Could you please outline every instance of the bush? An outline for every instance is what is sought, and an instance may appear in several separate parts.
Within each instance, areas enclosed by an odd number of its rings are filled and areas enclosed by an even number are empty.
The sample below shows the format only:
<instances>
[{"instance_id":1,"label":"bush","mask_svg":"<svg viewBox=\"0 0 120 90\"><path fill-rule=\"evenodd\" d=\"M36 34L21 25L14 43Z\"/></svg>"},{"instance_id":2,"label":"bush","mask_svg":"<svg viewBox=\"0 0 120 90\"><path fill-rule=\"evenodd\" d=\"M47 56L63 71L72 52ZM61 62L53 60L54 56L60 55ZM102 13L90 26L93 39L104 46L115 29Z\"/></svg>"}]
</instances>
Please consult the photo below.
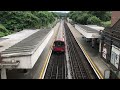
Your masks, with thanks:
<instances>
[{"instance_id":1,"label":"bush","mask_svg":"<svg viewBox=\"0 0 120 90\"><path fill-rule=\"evenodd\" d=\"M39 19L39 23L40 27L45 27L54 22L55 20L55 15L54 17L53 13L45 11L38 11L40 12L36 13L36 15Z\"/></svg>"},{"instance_id":2,"label":"bush","mask_svg":"<svg viewBox=\"0 0 120 90\"><path fill-rule=\"evenodd\" d=\"M106 27L111 27L111 21L107 21L105 22L101 22L101 26Z\"/></svg>"},{"instance_id":3,"label":"bush","mask_svg":"<svg viewBox=\"0 0 120 90\"><path fill-rule=\"evenodd\" d=\"M0 32L3 32L1 34L3 35L4 32L4 35L8 35L9 33L9 32L1 23L0 25Z\"/></svg>"},{"instance_id":4,"label":"bush","mask_svg":"<svg viewBox=\"0 0 120 90\"><path fill-rule=\"evenodd\" d=\"M40 28L42 26L46 27L47 25L55 21L55 17L54 16L51 12L43 11L4 11L0 12L0 21L8 30L15 31L13 30L17 31L17 29L20 30L18 29L31 28Z\"/></svg>"},{"instance_id":5,"label":"bush","mask_svg":"<svg viewBox=\"0 0 120 90\"><path fill-rule=\"evenodd\" d=\"M6 36L5 35L5 33L1 32L0 33L0 37Z\"/></svg>"},{"instance_id":6,"label":"bush","mask_svg":"<svg viewBox=\"0 0 120 90\"><path fill-rule=\"evenodd\" d=\"M1 24L0 25L0 32L5 32L3 33L8 32L6 28Z\"/></svg>"},{"instance_id":7,"label":"bush","mask_svg":"<svg viewBox=\"0 0 120 90\"><path fill-rule=\"evenodd\" d=\"M95 16L93 16L89 18L88 17L87 24L94 24L99 25L101 21L100 19Z\"/></svg>"},{"instance_id":8,"label":"bush","mask_svg":"<svg viewBox=\"0 0 120 90\"><path fill-rule=\"evenodd\" d=\"M109 11L72 11L68 13L68 17L74 21L75 22L82 24L96 24L101 25L101 22L105 22L111 20L111 12Z\"/></svg>"},{"instance_id":9,"label":"bush","mask_svg":"<svg viewBox=\"0 0 120 90\"><path fill-rule=\"evenodd\" d=\"M1 35L2 37L5 33L5 35L10 34L14 32L16 32L22 30L26 28L35 28L33 29L38 28L49 26L48 25L53 23L55 20L55 14L51 13L52 12L42 11L1 11L0 14L0 23L3 25L0 25L0 31L2 32Z\"/></svg>"},{"instance_id":10,"label":"bush","mask_svg":"<svg viewBox=\"0 0 120 90\"><path fill-rule=\"evenodd\" d=\"M86 13L82 13L84 14L81 14L81 16L78 16L77 21L78 23L83 24L87 24L87 22L85 21L87 21L90 16L91 18L91 15Z\"/></svg>"},{"instance_id":11,"label":"bush","mask_svg":"<svg viewBox=\"0 0 120 90\"><path fill-rule=\"evenodd\" d=\"M9 32L1 23L0 25L0 37L5 36L9 34Z\"/></svg>"}]
</instances>

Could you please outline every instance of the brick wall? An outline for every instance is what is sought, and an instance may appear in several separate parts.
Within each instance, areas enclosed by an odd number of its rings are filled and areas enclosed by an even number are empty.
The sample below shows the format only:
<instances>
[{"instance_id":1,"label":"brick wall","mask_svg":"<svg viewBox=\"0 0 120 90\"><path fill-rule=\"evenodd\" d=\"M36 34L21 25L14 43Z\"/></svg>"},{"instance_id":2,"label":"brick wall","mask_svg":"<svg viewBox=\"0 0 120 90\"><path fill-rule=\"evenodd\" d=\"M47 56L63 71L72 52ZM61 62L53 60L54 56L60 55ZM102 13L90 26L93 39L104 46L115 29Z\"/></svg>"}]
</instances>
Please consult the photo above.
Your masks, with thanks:
<instances>
[{"instance_id":1,"label":"brick wall","mask_svg":"<svg viewBox=\"0 0 120 90\"><path fill-rule=\"evenodd\" d=\"M120 11L112 11L111 21L112 23L112 27L118 20L119 18L120 20Z\"/></svg>"}]
</instances>

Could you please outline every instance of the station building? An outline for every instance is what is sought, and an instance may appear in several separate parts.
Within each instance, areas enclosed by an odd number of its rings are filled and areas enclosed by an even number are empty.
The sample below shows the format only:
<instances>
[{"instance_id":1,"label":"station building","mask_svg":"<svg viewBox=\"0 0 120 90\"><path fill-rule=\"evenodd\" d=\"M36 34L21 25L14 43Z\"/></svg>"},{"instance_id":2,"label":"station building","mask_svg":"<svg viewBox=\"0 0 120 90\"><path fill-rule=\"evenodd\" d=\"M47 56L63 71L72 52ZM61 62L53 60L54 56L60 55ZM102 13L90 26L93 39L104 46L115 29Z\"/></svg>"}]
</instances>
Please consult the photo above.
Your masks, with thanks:
<instances>
[{"instance_id":1,"label":"station building","mask_svg":"<svg viewBox=\"0 0 120 90\"><path fill-rule=\"evenodd\" d=\"M110 69L118 76L120 76L120 71L119 73L120 67L120 11L114 11L112 12L111 21L112 23L110 28L106 28L104 29L102 34L100 44L100 48L99 48L101 59L102 57L104 61L110 65Z\"/></svg>"}]
</instances>

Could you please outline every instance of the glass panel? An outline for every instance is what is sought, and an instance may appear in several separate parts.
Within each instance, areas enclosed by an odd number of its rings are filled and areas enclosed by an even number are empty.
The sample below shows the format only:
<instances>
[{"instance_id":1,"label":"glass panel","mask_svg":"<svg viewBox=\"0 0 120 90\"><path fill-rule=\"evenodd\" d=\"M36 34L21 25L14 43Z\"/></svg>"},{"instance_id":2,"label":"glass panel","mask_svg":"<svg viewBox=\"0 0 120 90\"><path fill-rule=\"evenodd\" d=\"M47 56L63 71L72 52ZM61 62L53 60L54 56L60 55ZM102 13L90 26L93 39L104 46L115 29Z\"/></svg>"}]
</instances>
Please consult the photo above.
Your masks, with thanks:
<instances>
[{"instance_id":1,"label":"glass panel","mask_svg":"<svg viewBox=\"0 0 120 90\"><path fill-rule=\"evenodd\" d=\"M64 46L64 42L58 41L57 41L53 44L55 44L55 46L59 47Z\"/></svg>"}]
</instances>

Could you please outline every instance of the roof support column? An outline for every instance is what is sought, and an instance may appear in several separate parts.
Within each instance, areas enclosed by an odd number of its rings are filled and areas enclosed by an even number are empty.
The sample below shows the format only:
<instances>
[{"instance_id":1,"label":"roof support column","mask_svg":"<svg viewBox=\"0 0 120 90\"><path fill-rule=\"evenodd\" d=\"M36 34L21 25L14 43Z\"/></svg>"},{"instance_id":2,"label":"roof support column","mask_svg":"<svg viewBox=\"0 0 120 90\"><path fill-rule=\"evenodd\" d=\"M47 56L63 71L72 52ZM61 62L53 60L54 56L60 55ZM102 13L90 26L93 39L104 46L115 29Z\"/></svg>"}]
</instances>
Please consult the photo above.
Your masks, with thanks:
<instances>
[{"instance_id":1,"label":"roof support column","mask_svg":"<svg viewBox=\"0 0 120 90\"><path fill-rule=\"evenodd\" d=\"M1 69L1 79L7 79L6 70L7 69L3 66Z\"/></svg>"},{"instance_id":2,"label":"roof support column","mask_svg":"<svg viewBox=\"0 0 120 90\"><path fill-rule=\"evenodd\" d=\"M92 47L95 47L96 41L97 43L97 38L92 38Z\"/></svg>"}]
</instances>

